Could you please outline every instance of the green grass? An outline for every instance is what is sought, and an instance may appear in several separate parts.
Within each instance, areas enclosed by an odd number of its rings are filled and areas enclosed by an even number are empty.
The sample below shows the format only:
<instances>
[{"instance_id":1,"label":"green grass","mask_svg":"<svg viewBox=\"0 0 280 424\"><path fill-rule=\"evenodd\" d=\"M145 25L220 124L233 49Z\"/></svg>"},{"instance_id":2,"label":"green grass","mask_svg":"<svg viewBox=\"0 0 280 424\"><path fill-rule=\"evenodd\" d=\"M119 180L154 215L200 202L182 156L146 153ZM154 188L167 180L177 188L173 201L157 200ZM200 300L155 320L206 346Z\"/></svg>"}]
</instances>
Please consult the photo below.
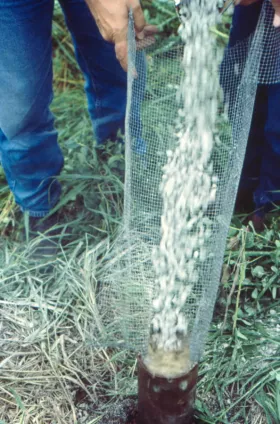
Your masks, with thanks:
<instances>
[{"instance_id":1,"label":"green grass","mask_svg":"<svg viewBox=\"0 0 280 424\"><path fill-rule=\"evenodd\" d=\"M21 251L20 234L22 223L19 212L6 185L3 172L0 170L0 311L0 424L89 424L100 423L109 406L127 397L136 395L136 363L134 355L124 350L106 349L97 345L102 332L103 312L97 309L96 293L109 248L109 240L113 240L122 216L123 184L114 166L116 161L123 161L122 152L112 144L106 147L106 160L101 160L95 151L92 130L86 108L82 77L77 68L69 35L65 30L60 12L56 8L54 29L55 41L55 98L52 108L57 118L60 141L66 157L65 168L61 178L64 190L60 206L65 220L74 227L73 242L59 254L54 272L46 274L43 265L30 266L27 256ZM245 225L243 216L234 217L230 231L218 301L203 361L200 367L200 378L198 387L197 416L200 423L274 424L280 422L280 310L279 291L280 269L280 237L278 213L271 217L266 230L261 234L255 233L250 225ZM152 21L161 20L163 28L172 22L171 32L175 38L176 21L170 7L157 4L149 13Z\"/></svg>"},{"instance_id":2,"label":"green grass","mask_svg":"<svg viewBox=\"0 0 280 424\"><path fill-rule=\"evenodd\" d=\"M279 384L280 358L279 354L280 342L280 302L277 295L279 278L278 259L279 249L277 241L279 237L278 230L267 230L261 235L249 233L246 227L231 227L231 234L236 239L229 238L229 247L235 246L235 250L226 250L225 263L216 313L204 361L201 368L202 379L201 384L203 396L207 398L207 392L212 400L214 395L216 412L212 413L207 403L205 405L202 398L199 403L200 409L205 422L216 423L227 423L231 422L242 423L277 423L279 419Z\"/></svg>"}]
</instances>

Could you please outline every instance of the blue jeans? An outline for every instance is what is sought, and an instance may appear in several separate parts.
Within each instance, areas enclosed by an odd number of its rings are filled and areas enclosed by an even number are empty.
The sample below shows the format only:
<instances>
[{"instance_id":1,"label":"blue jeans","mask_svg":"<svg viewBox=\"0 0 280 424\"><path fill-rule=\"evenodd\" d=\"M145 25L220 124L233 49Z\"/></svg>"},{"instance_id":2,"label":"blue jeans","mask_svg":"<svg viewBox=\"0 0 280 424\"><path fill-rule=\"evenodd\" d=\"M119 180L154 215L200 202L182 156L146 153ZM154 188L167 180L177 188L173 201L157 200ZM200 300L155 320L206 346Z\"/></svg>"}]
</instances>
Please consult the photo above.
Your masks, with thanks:
<instances>
[{"instance_id":1,"label":"blue jeans","mask_svg":"<svg viewBox=\"0 0 280 424\"><path fill-rule=\"evenodd\" d=\"M0 0L0 156L9 186L22 210L28 212L32 217L44 217L58 201L60 194L60 185L55 177L59 175L63 166L63 156L57 141L57 133L54 128L54 118L49 108L53 97L52 84L52 43L51 34L54 0ZM59 0L73 39L77 60L85 78L85 89L88 101L88 107L98 145L109 139L115 139L119 129L123 132L126 106L127 77L116 59L113 45L103 40L84 0Z\"/></svg>"},{"instance_id":2,"label":"blue jeans","mask_svg":"<svg viewBox=\"0 0 280 424\"><path fill-rule=\"evenodd\" d=\"M240 184L240 188L254 192L254 201L257 209L269 209L271 202L280 202L280 84L260 85L258 87L253 117ZM250 6L237 6L234 13L230 37L229 46L232 47L237 43L245 39L255 31L262 7L262 0Z\"/></svg>"}]
</instances>

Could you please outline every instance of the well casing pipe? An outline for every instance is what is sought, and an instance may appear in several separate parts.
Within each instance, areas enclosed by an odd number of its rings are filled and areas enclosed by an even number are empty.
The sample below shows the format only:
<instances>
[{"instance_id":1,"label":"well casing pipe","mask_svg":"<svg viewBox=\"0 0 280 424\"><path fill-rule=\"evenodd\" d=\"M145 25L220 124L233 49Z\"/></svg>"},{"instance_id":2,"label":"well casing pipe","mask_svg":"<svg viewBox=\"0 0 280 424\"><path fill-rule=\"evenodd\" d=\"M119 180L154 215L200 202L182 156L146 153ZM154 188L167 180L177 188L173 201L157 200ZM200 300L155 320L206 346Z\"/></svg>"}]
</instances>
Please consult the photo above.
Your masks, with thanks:
<instances>
[{"instance_id":1,"label":"well casing pipe","mask_svg":"<svg viewBox=\"0 0 280 424\"><path fill-rule=\"evenodd\" d=\"M137 424L192 424L193 418L197 379L198 375L198 365L194 366L191 371L183 375L173 378L166 378L162 376L152 375L141 357L138 360L138 409Z\"/></svg>"}]
</instances>

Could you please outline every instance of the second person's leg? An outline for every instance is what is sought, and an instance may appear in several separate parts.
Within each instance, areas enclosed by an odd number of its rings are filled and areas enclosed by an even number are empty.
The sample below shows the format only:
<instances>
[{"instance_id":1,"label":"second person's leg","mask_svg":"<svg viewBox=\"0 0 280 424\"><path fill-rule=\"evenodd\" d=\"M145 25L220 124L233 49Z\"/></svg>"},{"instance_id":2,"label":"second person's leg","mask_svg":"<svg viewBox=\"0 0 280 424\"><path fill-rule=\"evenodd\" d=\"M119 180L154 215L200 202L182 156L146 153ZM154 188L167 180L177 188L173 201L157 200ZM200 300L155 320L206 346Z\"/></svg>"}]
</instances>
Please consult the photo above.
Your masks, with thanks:
<instances>
[{"instance_id":1,"label":"second person's leg","mask_svg":"<svg viewBox=\"0 0 280 424\"><path fill-rule=\"evenodd\" d=\"M262 158L260 174L260 183L258 188L255 193L255 202L258 209L264 207L264 211L268 208L271 202L280 202L280 84L273 84L266 87L267 93L267 116L264 128L264 140L265 140L262 154Z\"/></svg>"},{"instance_id":2,"label":"second person's leg","mask_svg":"<svg viewBox=\"0 0 280 424\"><path fill-rule=\"evenodd\" d=\"M127 75L122 69L116 58L113 44L107 42L103 39L91 14L84 0L59 0L63 9L68 27L72 35L77 58L86 80L85 87L88 101L89 111L92 120L97 143L102 145L107 139L116 140L118 130L124 131L124 125L126 105Z\"/></svg>"},{"instance_id":3,"label":"second person's leg","mask_svg":"<svg viewBox=\"0 0 280 424\"><path fill-rule=\"evenodd\" d=\"M225 98L225 102L228 103L230 119L232 119L232 111L234 119L236 97L242 77L242 71L244 67L246 59L246 51L249 47L248 41L249 37L253 35L256 29L262 8L263 1L259 1L249 6L236 6L234 12L228 47L225 52L225 56L221 68L221 84L224 91ZM267 99L265 87L258 87L253 115L241 177L236 204L237 211L251 211L254 209L253 198L253 192L259 183L261 158L264 141L264 128L267 112ZM241 71L237 73L236 68ZM239 43L243 43L240 48Z\"/></svg>"}]
</instances>

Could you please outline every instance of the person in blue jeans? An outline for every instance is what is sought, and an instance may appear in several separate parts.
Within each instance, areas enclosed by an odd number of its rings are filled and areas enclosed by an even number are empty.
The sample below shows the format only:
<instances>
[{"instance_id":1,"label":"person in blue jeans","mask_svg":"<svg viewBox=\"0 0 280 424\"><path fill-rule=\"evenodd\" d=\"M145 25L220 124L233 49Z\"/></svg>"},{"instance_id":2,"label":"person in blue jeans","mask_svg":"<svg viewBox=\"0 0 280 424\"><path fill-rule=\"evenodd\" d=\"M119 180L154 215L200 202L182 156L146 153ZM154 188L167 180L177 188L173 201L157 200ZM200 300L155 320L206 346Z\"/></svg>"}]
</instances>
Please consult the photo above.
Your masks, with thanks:
<instances>
[{"instance_id":1,"label":"person in blue jeans","mask_svg":"<svg viewBox=\"0 0 280 424\"><path fill-rule=\"evenodd\" d=\"M243 206L249 211L252 203L255 207L255 212L252 217L253 222L257 230L263 229L265 213L271 209L272 203L276 203L280 201L280 84L275 84L269 85L259 84L255 104L251 127L243 169L239 189L239 195L237 199L237 209ZM235 8L233 17L229 43L229 47L233 47L239 42L249 37L256 29L262 8L264 0L242 0ZM280 23L279 0L273 0L272 2L275 9L274 26L278 27Z\"/></svg>"},{"instance_id":2,"label":"person in blue jeans","mask_svg":"<svg viewBox=\"0 0 280 424\"><path fill-rule=\"evenodd\" d=\"M54 0L0 0L0 157L7 181L21 210L28 213L30 217L30 226L42 232L54 224L52 219L45 219L42 223L40 218L45 217L58 202L61 192L60 185L56 178L63 168L63 156L57 140L58 135L54 127L54 117L50 110L53 95L52 82L53 78L52 65L52 23ZM97 144L102 144L109 139L114 140L119 130L124 130L127 82L127 36L129 9L133 11L136 37L139 42L155 32L155 27L147 26L138 0L59 0L73 41L77 60L85 78L85 88L90 116L92 121Z\"/></svg>"}]
</instances>

